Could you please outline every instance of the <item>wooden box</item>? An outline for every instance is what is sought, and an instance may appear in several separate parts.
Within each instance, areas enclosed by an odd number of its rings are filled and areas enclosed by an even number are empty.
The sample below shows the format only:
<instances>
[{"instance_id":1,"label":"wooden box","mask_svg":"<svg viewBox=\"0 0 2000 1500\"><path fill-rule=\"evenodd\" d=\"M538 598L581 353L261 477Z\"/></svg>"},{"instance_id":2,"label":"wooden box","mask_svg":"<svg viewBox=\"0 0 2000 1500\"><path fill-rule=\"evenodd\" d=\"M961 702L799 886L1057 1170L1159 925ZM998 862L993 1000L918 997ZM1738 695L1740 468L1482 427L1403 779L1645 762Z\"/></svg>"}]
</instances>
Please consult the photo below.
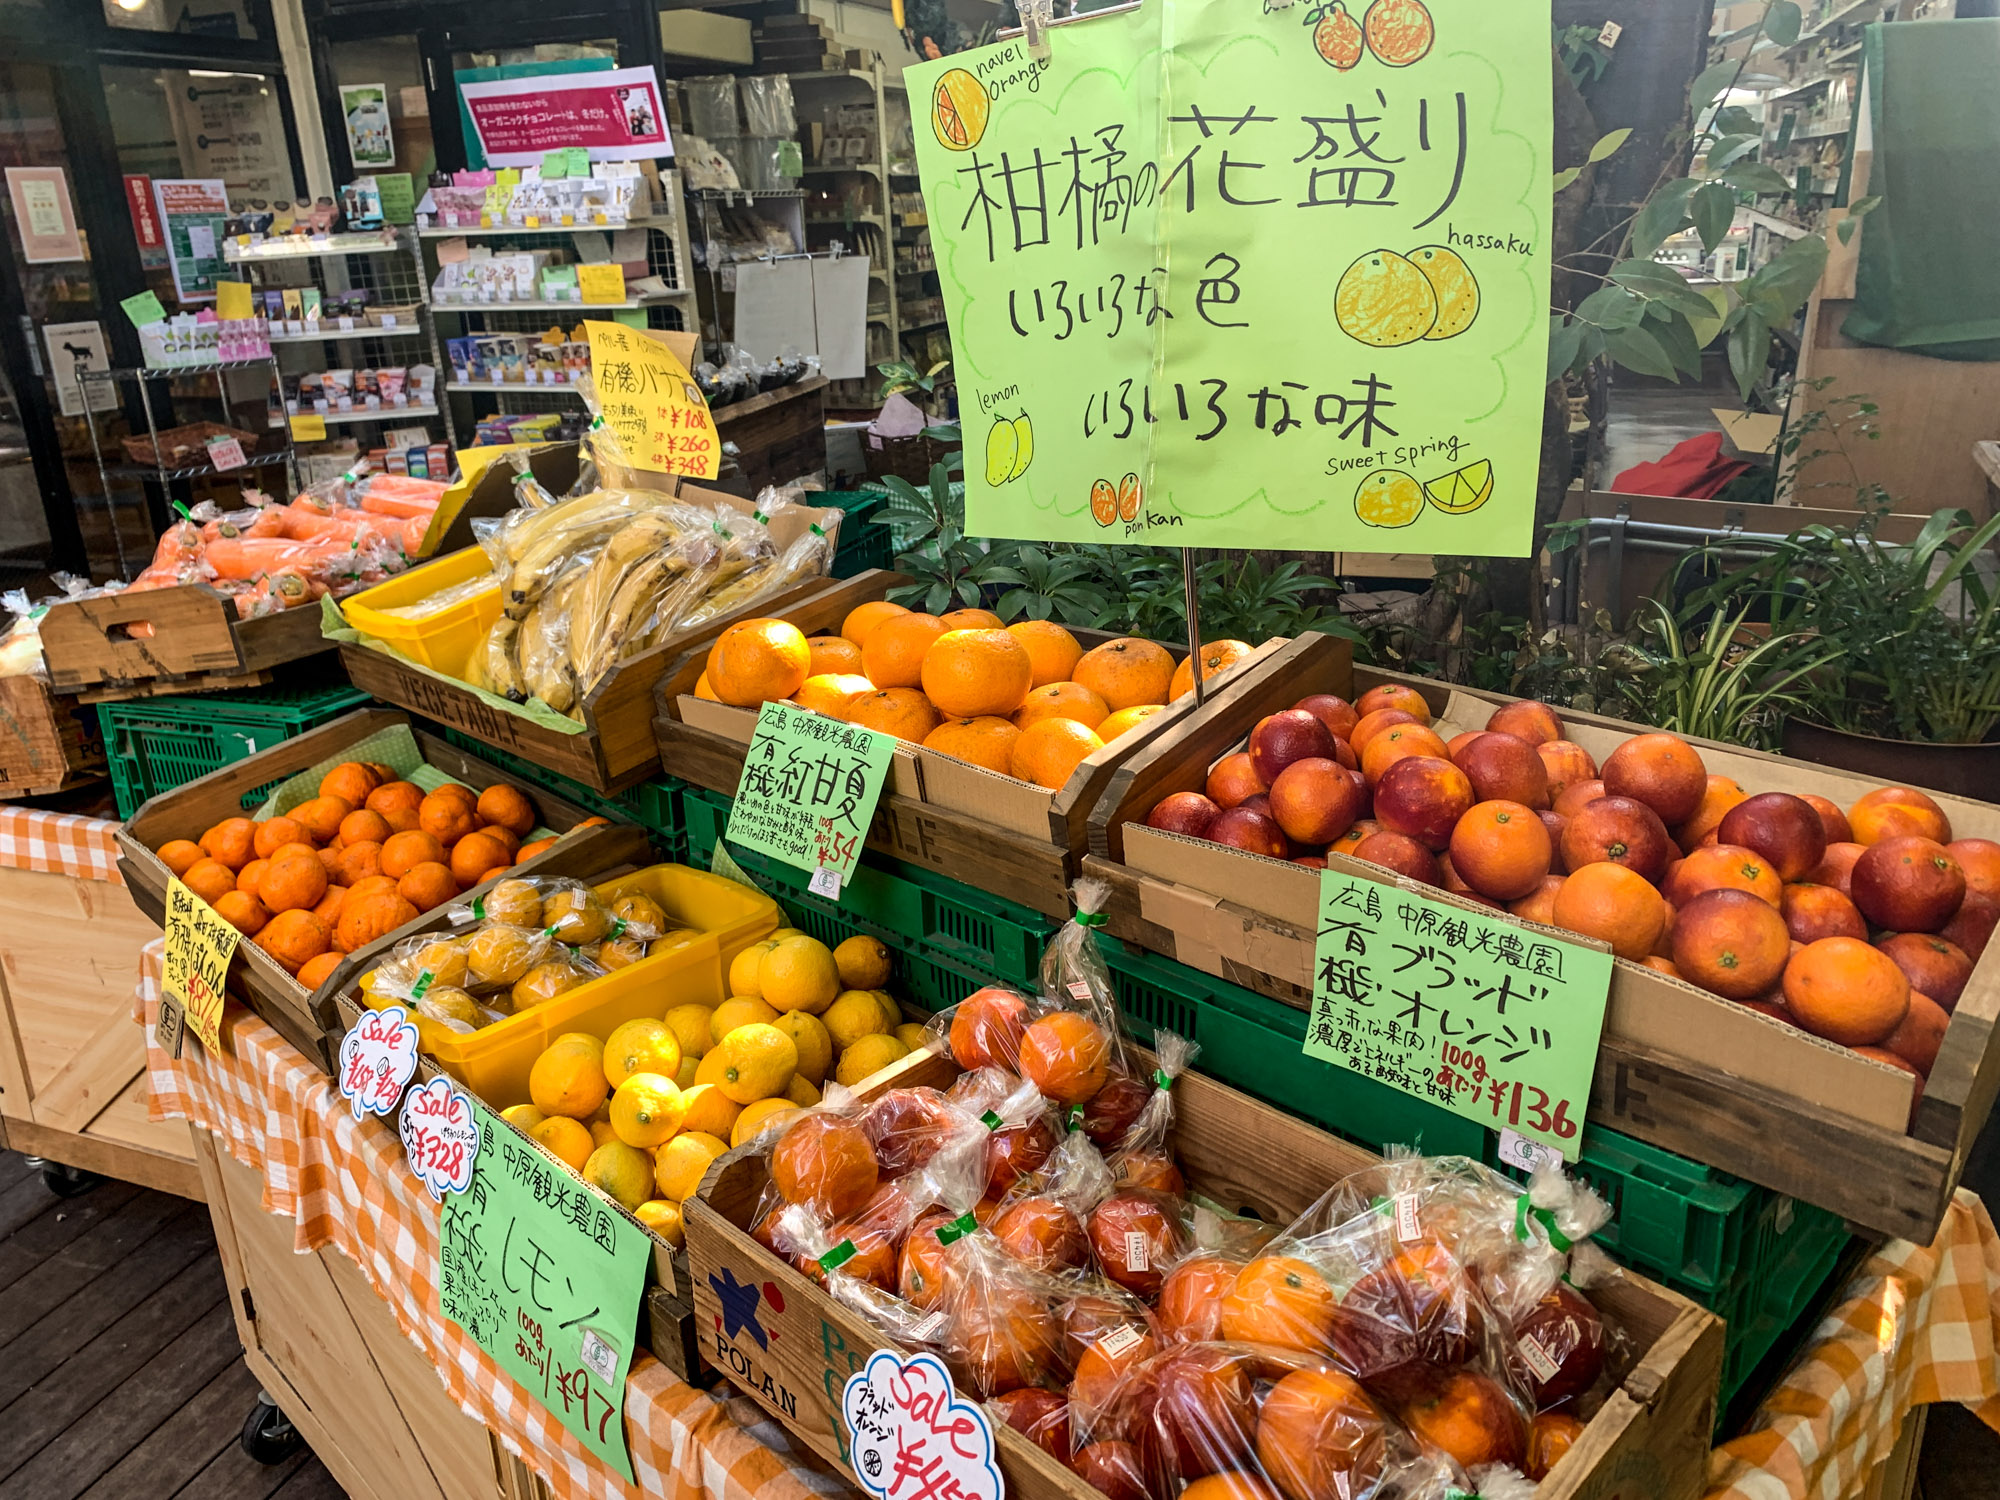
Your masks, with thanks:
<instances>
[{"instance_id":1,"label":"wooden box","mask_svg":"<svg viewBox=\"0 0 2000 1500\"><path fill-rule=\"evenodd\" d=\"M763 486L784 483L826 467L826 441L823 393L828 381L817 373L799 381L714 410L713 415L719 439L736 445L739 474L716 483L738 485L752 495Z\"/></svg>"},{"instance_id":2,"label":"wooden box","mask_svg":"<svg viewBox=\"0 0 2000 1500\"><path fill-rule=\"evenodd\" d=\"M1070 886L1087 843L1087 818L1121 764L1156 735L1197 712L1190 694L1083 760L1064 787L1053 792L914 745L900 744L866 846L963 881L976 868L981 888L1054 917L1066 917L1071 909ZM658 683L659 713L655 724L662 760L682 779L733 797L758 712L693 696L695 686L707 663L707 644L676 659ZM875 569L835 584L813 597L780 612L808 635L837 632L851 609L909 581L900 575ZM1285 643L1274 641L1228 672L1208 679L1206 700L1212 705L1242 691L1245 684L1281 670ZM1087 649L1117 636L1081 628L1072 632ZM1186 648L1165 646L1179 661Z\"/></svg>"},{"instance_id":3,"label":"wooden box","mask_svg":"<svg viewBox=\"0 0 2000 1500\"><path fill-rule=\"evenodd\" d=\"M1913 1121L1911 1076L1639 964L1617 960L1587 1118L1832 1211L1868 1229L1929 1242L2000 1086L2000 1058L1990 1044L2000 1007L2000 944L1987 951L1958 1003ZM1113 934L1302 1009L1310 1009L1319 879L1315 871L1148 828L1142 819L1161 796L1200 788L1213 761L1238 746L1256 719L1318 691L1354 699L1371 686L1397 681L1423 691L1442 737L1482 727L1506 697L1351 665L1344 647L1329 641L1312 645L1289 672L1146 746L1120 769L1091 817L1092 854L1084 868L1113 884L1108 927ZM1709 772L1735 777L1747 790L1813 792L1846 807L1877 783L1834 769L1696 739ZM1566 732L1600 761L1641 726L1565 711ZM2000 807L1939 795L1957 836L2000 838ZM1402 883L1381 867L1335 856L1329 864L1345 873L1387 884Z\"/></svg>"},{"instance_id":4,"label":"wooden box","mask_svg":"<svg viewBox=\"0 0 2000 1500\"><path fill-rule=\"evenodd\" d=\"M84 709L73 694L54 693L46 683L33 676L0 677L0 800L53 794L105 777L106 758L94 711Z\"/></svg>"},{"instance_id":5,"label":"wooden box","mask_svg":"<svg viewBox=\"0 0 2000 1500\"><path fill-rule=\"evenodd\" d=\"M269 684L275 667L333 649L320 633L320 610L299 607L254 619L239 619L234 602L203 583L68 601L52 605L40 624L41 637L52 686L59 692L77 692L84 702L110 701L215 689L244 688Z\"/></svg>"},{"instance_id":6,"label":"wooden box","mask_svg":"<svg viewBox=\"0 0 2000 1500\"><path fill-rule=\"evenodd\" d=\"M766 1181L766 1144L740 1147L718 1159L684 1210L701 1355L831 1462L846 1464L839 1399L847 1377L892 1341L749 1236L749 1225ZM1536 1492L1542 1500L1691 1500L1702 1493L1722 1356L1723 1324L1697 1305L1634 1274L1593 1295L1643 1350L1637 1365ZM1175 1150L1195 1192L1280 1225L1294 1220L1338 1179L1377 1163L1372 1155L1190 1071L1176 1083ZM999 1429L999 1460L1008 1493L1020 1500L1094 1500L1096 1491L1017 1431ZM949 1056L916 1054L867 1080L857 1091L864 1100L904 1085L948 1086L958 1071ZM756 1289L755 1320L745 1321L740 1298L725 1311L717 1288Z\"/></svg>"},{"instance_id":7,"label":"wooden box","mask_svg":"<svg viewBox=\"0 0 2000 1500\"><path fill-rule=\"evenodd\" d=\"M248 793L338 756L342 749L393 726L410 724L407 715L384 709L362 709L146 802L118 832L121 870L140 909L161 925L171 873L154 851L174 838L196 839L218 821L246 814L242 798ZM353 956L316 990L310 992L250 940L240 943L230 967L231 992L320 1066L331 1069L326 1040L338 1025L331 998L365 958L423 929L427 916L423 915ZM565 835L592 816L587 810L482 761L428 733L416 731L416 740L428 764L477 790L501 782L517 787L531 799L546 825ZM550 865L585 856L586 845L604 866L644 848L644 836L628 825L598 825L580 831L494 877L537 874Z\"/></svg>"}]
</instances>

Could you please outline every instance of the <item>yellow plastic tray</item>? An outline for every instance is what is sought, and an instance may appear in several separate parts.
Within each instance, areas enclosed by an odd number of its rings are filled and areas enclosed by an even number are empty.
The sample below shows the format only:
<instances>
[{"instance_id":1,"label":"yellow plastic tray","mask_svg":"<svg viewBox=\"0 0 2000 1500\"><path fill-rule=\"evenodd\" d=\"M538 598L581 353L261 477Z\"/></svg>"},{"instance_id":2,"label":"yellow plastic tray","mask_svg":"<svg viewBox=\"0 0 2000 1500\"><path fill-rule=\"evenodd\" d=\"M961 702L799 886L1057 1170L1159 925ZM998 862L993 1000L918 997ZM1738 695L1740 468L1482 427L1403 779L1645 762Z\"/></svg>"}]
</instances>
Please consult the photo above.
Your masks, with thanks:
<instances>
[{"instance_id":1,"label":"yellow plastic tray","mask_svg":"<svg viewBox=\"0 0 2000 1500\"><path fill-rule=\"evenodd\" d=\"M607 901L632 893L648 895L679 925L696 929L700 936L580 986L548 1002L468 1034L417 1015L420 1048L491 1107L499 1109L527 1101L529 1073L536 1058L559 1034L581 1031L601 1038L628 1020L663 1016L668 1009L690 1001L715 1006L728 997L728 968L738 953L778 928L782 915L774 900L738 882L683 866L662 864L593 887ZM376 997L364 979L363 1001L376 1010L395 1002Z\"/></svg>"},{"instance_id":2,"label":"yellow plastic tray","mask_svg":"<svg viewBox=\"0 0 2000 1500\"><path fill-rule=\"evenodd\" d=\"M342 601L341 609L350 624L360 633L382 641L420 664L463 680L469 657L485 640L501 611L501 584L420 618L383 614L384 609L413 605L441 590L471 581L490 570L490 558L476 544L406 572Z\"/></svg>"}]
</instances>

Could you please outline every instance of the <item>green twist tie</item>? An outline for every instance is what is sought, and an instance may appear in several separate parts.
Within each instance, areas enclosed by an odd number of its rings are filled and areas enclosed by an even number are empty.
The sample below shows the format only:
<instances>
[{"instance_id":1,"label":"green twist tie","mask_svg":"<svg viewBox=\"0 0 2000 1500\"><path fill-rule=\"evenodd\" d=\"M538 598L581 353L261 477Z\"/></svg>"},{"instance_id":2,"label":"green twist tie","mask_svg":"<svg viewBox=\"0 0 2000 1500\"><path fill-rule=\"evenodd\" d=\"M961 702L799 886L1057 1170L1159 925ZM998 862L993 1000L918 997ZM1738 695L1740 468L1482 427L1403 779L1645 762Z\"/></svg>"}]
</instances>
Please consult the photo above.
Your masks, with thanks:
<instances>
[{"instance_id":1,"label":"green twist tie","mask_svg":"<svg viewBox=\"0 0 2000 1500\"><path fill-rule=\"evenodd\" d=\"M1153 1079L1158 1090L1163 1092L1170 1091L1172 1078L1164 1069L1156 1069Z\"/></svg>"},{"instance_id":2,"label":"green twist tie","mask_svg":"<svg viewBox=\"0 0 2000 1500\"><path fill-rule=\"evenodd\" d=\"M177 500L173 502L173 509L180 514L183 520L187 520L191 522L191 514L187 504Z\"/></svg>"},{"instance_id":3,"label":"green twist tie","mask_svg":"<svg viewBox=\"0 0 2000 1500\"><path fill-rule=\"evenodd\" d=\"M425 970L420 973L412 987L411 998L413 1002L421 1000L437 977L430 970Z\"/></svg>"},{"instance_id":4,"label":"green twist tie","mask_svg":"<svg viewBox=\"0 0 2000 1500\"><path fill-rule=\"evenodd\" d=\"M1081 1105L1073 1105L1069 1109L1065 1128L1068 1133L1073 1133L1078 1130L1084 1128L1085 1118L1085 1111Z\"/></svg>"},{"instance_id":5,"label":"green twist tie","mask_svg":"<svg viewBox=\"0 0 2000 1500\"><path fill-rule=\"evenodd\" d=\"M613 918L613 924L605 940L614 941L621 937L629 925L625 919L619 918Z\"/></svg>"},{"instance_id":6,"label":"green twist tie","mask_svg":"<svg viewBox=\"0 0 2000 1500\"><path fill-rule=\"evenodd\" d=\"M1074 920L1080 927L1093 928L1105 926L1108 920L1107 916L1100 912L1087 913L1079 912L1074 916Z\"/></svg>"},{"instance_id":7,"label":"green twist tie","mask_svg":"<svg viewBox=\"0 0 2000 1500\"><path fill-rule=\"evenodd\" d=\"M472 902L471 909L474 921L482 923L485 919L484 897L478 897Z\"/></svg>"},{"instance_id":8,"label":"green twist tie","mask_svg":"<svg viewBox=\"0 0 2000 1500\"><path fill-rule=\"evenodd\" d=\"M970 1212L937 1228L935 1233L940 1245L948 1246L976 1230L978 1226L975 1213Z\"/></svg>"},{"instance_id":9,"label":"green twist tie","mask_svg":"<svg viewBox=\"0 0 2000 1500\"><path fill-rule=\"evenodd\" d=\"M1001 1116L989 1109L982 1114L980 1118L990 1131L996 1131L1002 1128L1004 1122Z\"/></svg>"},{"instance_id":10,"label":"green twist tie","mask_svg":"<svg viewBox=\"0 0 2000 1500\"><path fill-rule=\"evenodd\" d=\"M817 523L812 523L809 527L810 532L814 535L824 538L826 534L823 528Z\"/></svg>"},{"instance_id":11,"label":"green twist tie","mask_svg":"<svg viewBox=\"0 0 2000 1500\"><path fill-rule=\"evenodd\" d=\"M832 1248L818 1259L822 1271L830 1272L839 1268L858 1252L853 1240L849 1239Z\"/></svg>"},{"instance_id":12,"label":"green twist tie","mask_svg":"<svg viewBox=\"0 0 2000 1500\"><path fill-rule=\"evenodd\" d=\"M1527 1194L1523 1193L1517 1198L1515 1235L1519 1239L1525 1241L1530 1238L1526 1224L1531 1217L1542 1225L1553 1247L1566 1254L1573 1248L1573 1242L1558 1229L1553 1212L1547 1209L1531 1206Z\"/></svg>"}]
</instances>

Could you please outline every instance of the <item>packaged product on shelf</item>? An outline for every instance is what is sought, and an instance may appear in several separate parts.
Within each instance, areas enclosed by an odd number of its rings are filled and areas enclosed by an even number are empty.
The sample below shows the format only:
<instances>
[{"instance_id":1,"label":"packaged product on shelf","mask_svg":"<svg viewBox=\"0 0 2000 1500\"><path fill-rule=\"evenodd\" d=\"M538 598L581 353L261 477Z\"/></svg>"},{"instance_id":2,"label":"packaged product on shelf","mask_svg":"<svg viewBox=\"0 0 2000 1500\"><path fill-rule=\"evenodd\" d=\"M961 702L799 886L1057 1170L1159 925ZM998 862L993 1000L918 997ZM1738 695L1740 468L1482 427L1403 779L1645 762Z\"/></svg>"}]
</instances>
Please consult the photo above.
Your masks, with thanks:
<instances>
[{"instance_id":1,"label":"packaged product on shelf","mask_svg":"<svg viewBox=\"0 0 2000 1500\"><path fill-rule=\"evenodd\" d=\"M354 410L356 389L355 372L351 369L330 369L321 374L320 383L324 401L331 412L338 413Z\"/></svg>"},{"instance_id":2,"label":"packaged product on shelf","mask_svg":"<svg viewBox=\"0 0 2000 1500\"><path fill-rule=\"evenodd\" d=\"M550 264L542 269L540 283L540 299L547 301L580 301L577 268L573 265L560 265Z\"/></svg>"},{"instance_id":3,"label":"packaged product on shelf","mask_svg":"<svg viewBox=\"0 0 2000 1500\"><path fill-rule=\"evenodd\" d=\"M287 332L296 334L303 331L303 301L300 288L289 288L282 289L283 315Z\"/></svg>"},{"instance_id":4,"label":"packaged product on shelf","mask_svg":"<svg viewBox=\"0 0 2000 1500\"><path fill-rule=\"evenodd\" d=\"M406 405L405 389L406 373L401 367L386 367L372 372L372 382L381 406L393 408Z\"/></svg>"},{"instance_id":5,"label":"packaged product on shelf","mask_svg":"<svg viewBox=\"0 0 2000 1500\"><path fill-rule=\"evenodd\" d=\"M309 331L316 331L322 315L323 305L323 295L319 288L310 286L301 289L301 316Z\"/></svg>"}]
</instances>

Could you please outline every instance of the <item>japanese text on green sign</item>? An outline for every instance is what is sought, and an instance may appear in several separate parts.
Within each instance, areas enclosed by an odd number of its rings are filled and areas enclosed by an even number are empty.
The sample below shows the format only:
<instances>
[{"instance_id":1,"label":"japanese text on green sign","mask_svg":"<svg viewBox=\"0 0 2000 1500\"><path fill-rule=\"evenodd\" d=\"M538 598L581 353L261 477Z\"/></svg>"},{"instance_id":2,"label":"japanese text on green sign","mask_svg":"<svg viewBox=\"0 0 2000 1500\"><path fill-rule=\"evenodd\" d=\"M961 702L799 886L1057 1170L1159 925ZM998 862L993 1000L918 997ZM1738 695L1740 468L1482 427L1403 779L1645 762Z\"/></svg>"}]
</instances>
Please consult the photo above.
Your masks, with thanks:
<instances>
[{"instance_id":1,"label":"japanese text on green sign","mask_svg":"<svg viewBox=\"0 0 2000 1500\"><path fill-rule=\"evenodd\" d=\"M764 704L745 761L725 837L806 871L831 871L844 882L858 860L894 755L895 737L846 724L783 702Z\"/></svg>"},{"instance_id":2,"label":"japanese text on green sign","mask_svg":"<svg viewBox=\"0 0 2000 1500\"><path fill-rule=\"evenodd\" d=\"M1574 1162L1600 1038L1612 966L1610 954L1385 885L1327 870L1322 875L1312 1003L1303 1050L1491 1128L1506 1128L1548 1144Z\"/></svg>"},{"instance_id":3,"label":"japanese text on green sign","mask_svg":"<svg viewBox=\"0 0 2000 1500\"><path fill-rule=\"evenodd\" d=\"M622 1404L650 1250L645 1232L516 1130L481 1107L476 1110L482 1140L470 1189L445 1201L440 1222L439 1293L441 1310L600 1458L630 1479L634 1478L623 1429Z\"/></svg>"},{"instance_id":4,"label":"japanese text on green sign","mask_svg":"<svg viewBox=\"0 0 2000 1500\"><path fill-rule=\"evenodd\" d=\"M1549 276L1551 81L1547 0L1498 7L1482 0L1377 0L1365 5L1247 9L1225 0L1176 0L1051 28L1051 59L1038 65L1024 41L1001 42L907 70L917 150L965 415L968 530L987 535L1075 541L1521 555L1529 547L1544 396Z\"/></svg>"}]
</instances>

